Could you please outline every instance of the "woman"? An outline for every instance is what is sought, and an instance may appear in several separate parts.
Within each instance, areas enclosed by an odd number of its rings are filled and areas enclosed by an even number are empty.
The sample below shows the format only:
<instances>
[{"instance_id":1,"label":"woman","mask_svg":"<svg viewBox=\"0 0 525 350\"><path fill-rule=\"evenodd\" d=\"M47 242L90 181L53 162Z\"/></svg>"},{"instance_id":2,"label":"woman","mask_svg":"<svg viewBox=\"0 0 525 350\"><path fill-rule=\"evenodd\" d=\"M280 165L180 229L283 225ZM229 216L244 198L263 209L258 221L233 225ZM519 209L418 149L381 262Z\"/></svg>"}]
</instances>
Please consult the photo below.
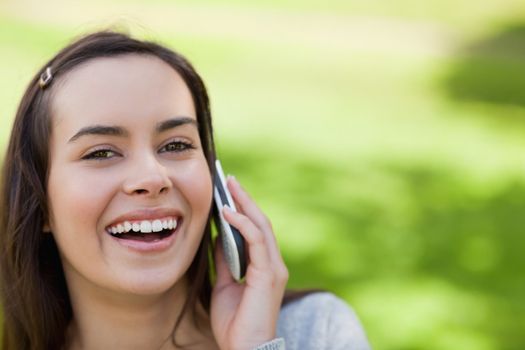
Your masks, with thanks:
<instances>
[{"instance_id":1,"label":"woman","mask_svg":"<svg viewBox=\"0 0 525 350\"><path fill-rule=\"evenodd\" d=\"M112 32L98 32L79 39L59 52L32 80L19 106L5 160L3 173L0 246L2 299L4 308L4 349L174 349L183 346L190 349L284 349L285 341L288 348L367 348L368 344L355 316L340 300L326 293L310 295L281 308L288 273L282 259L269 221L235 179L230 177L227 183L240 212L223 209L224 219L239 229L245 240L249 258L244 284L235 282L229 273L219 244L211 248L212 171L215 158L211 119L207 94L200 77L182 56L157 44L135 40L126 35ZM214 251L214 268L210 267L210 250Z\"/></svg>"}]
</instances>

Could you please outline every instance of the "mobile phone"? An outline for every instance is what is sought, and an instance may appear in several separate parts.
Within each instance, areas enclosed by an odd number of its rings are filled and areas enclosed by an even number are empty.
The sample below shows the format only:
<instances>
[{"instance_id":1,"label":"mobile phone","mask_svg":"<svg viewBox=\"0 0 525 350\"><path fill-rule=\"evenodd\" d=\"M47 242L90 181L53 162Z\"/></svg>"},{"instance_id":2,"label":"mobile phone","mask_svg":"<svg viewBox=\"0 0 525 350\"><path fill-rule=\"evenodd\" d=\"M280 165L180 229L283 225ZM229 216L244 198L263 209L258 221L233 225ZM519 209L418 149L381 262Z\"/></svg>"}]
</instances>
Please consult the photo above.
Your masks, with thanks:
<instances>
[{"instance_id":1,"label":"mobile phone","mask_svg":"<svg viewBox=\"0 0 525 350\"><path fill-rule=\"evenodd\" d=\"M245 275L247 266L244 239L238 230L227 222L223 216L222 211L223 206L227 206L234 211L236 211L235 204L227 187L224 175L220 161L216 160L215 166L214 185L214 199L218 213L217 217L220 223L217 225L220 232L219 236L222 242L225 259L232 275L236 281L240 281Z\"/></svg>"}]
</instances>

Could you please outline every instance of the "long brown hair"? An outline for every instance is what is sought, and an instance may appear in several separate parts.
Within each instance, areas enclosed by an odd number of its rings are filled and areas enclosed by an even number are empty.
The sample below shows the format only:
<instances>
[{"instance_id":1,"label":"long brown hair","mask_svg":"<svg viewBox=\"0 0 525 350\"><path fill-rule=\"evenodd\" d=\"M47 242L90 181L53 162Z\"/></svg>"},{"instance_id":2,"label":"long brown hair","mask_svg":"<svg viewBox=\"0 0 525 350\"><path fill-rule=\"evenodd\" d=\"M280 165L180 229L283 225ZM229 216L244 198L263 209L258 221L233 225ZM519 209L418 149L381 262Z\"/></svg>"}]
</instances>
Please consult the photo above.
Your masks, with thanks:
<instances>
[{"instance_id":1,"label":"long brown hair","mask_svg":"<svg viewBox=\"0 0 525 350\"><path fill-rule=\"evenodd\" d=\"M42 228L48 217L47 188L51 124L50 105L53 94L53 81L60 78L79 65L95 58L134 54L155 56L167 63L181 75L191 92L196 111L200 138L210 171L214 169L215 155L209 101L203 81L188 61L178 53L153 42L136 40L125 34L109 31L101 31L80 38L63 49L40 69L29 84L18 108L4 162L0 190L0 290L4 314L3 337L3 350L31 350L59 349L64 346L67 327L73 316L65 279L57 247L52 235L42 233ZM212 214L211 212L203 237L195 257L188 270L190 285L184 306L174 326L172 341L175 345L174 335L185 311L195 315L198 301L209 312L211 290L209 258ZM48 87L39 87L39 79L49 66L54 78Z\"/></svg>"}]
</instances>

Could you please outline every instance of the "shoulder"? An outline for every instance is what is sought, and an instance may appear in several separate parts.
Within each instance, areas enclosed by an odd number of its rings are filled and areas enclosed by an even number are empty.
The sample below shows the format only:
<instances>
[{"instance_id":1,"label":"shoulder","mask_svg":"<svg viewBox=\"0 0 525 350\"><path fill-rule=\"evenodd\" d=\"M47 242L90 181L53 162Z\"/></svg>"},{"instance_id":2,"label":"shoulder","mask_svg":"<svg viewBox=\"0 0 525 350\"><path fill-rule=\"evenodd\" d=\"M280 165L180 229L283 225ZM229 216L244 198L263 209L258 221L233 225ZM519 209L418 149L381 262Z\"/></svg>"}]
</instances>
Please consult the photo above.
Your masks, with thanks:
<instances>
[{"instance_id":1,"label":"shoulder","mask_svg":"<svg viewBox=\"0 0 525 350\"><path fill-rule=\"evenodd\" d=\"M279 318L277 332L279 336L285 338L287 350L302 349L357 349L361 350L370 349L368 341L357 316L347 303L333 294L326 292L318 292L309 294L282 307Z\"/></svg>"}]
</instances>

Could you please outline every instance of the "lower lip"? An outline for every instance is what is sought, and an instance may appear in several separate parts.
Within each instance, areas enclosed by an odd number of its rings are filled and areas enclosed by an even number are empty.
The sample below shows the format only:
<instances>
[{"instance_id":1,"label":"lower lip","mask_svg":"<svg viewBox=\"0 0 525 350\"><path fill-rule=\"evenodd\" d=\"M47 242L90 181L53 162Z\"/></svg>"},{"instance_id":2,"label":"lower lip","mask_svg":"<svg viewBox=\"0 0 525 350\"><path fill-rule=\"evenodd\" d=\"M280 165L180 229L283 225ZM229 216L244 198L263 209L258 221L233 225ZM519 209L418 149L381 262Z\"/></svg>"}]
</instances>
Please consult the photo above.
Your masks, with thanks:
<instances>
[{"instance_id":1,"label":"lower lip","mask_svg":"<svg viewBox=\"0 0 525 350\"><path fill-rule=\"evenodd\" d=\"M108 235L119 244L133 251L144 253L162 252L166 250L171 247L178 233L180 226L180 223L174 231L169 236L157 241L153 241L149 242L117 238L111 235Z\"/></svg>"}]
</instances>

